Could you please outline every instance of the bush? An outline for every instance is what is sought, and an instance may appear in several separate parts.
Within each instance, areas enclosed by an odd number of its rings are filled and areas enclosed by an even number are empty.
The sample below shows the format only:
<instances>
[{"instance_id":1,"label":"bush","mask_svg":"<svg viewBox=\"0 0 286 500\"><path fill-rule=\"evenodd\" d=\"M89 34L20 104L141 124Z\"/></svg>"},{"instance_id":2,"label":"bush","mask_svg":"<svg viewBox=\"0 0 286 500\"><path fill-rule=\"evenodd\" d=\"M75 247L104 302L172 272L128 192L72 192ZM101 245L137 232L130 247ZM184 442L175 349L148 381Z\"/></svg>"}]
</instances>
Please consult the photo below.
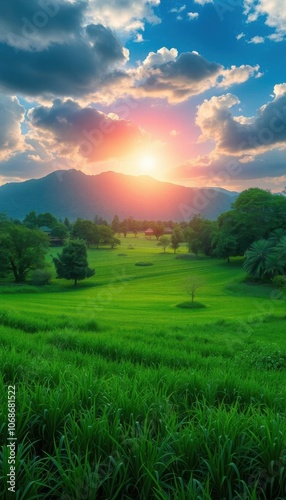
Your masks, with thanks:
<instances>
[{"instance_id":1,"label":"bush","mask_svg":"<svg viewBox=\"0 0 286 500\"><path fill-rule=\"evenodd\" d=\"M256 343L252 350L244 355L244 360L245 360L257 369L260 370L278 371L286 368L286 353L282 351L274 344L270 345L266 345L262 343Z\"/></svg>"},{"instance_id":2,"label":"bush","mask_svg":"<svg viewBox=\"0 0 286 500\"><path fill-rule=\"evenodd\" d=\"M33 272L30 277L30 281L32 285L45 285L50 283L51 277L51 272L47 271L49 270L42 269L38 269L34 271Z\"/></svg>"},{"instance_id":3,"label":"bush","mask_svg":"<svg viewBox=\"0 0 286 500\"><path fill-rule=\"evenodd\" d=\"M283 289L286 285L286 276L284 275L276 275L272 280L273 283L275 287L279 289Z\"/></svg>"},{"instance_id":4,"label":"bush","mask_svg":"<svg viewBox=\"0 0 286 500\"><path fill-rule=\"evenodd\" d=\"M139 266L145 267L147 266L151 266L154 264L150 262L138 262L134 265Z\"/></svg>"}]
</instances>

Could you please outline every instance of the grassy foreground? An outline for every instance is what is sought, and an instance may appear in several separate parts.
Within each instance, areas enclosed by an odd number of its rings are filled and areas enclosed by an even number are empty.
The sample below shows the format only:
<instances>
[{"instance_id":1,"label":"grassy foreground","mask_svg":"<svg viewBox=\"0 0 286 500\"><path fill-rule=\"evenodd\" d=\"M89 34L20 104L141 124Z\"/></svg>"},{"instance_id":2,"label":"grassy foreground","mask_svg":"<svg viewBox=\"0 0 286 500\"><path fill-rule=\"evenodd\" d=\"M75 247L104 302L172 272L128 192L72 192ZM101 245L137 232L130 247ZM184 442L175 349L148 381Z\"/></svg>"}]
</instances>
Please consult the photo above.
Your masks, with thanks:
<instances>
[{"instance_id":1,"label":"grassy foreground","mask_svg":"<svg viewBox=\"0 0 286 500\"><path fill-rule=\"evenodd\" d=\"M248 286L240 282L243 275L239 261L230 265L211 259L177 258L169 252L164 256L152 241L127 238L119 250L90 250L90 262L97 272L96 277L76 288L58 280L43 288L2 287L0 312L1 422L1 498L10 498L6 482L8 470L7 425L7 385L16 385L17 411L17 493L11 498L64 500L111 499L205 499L284 499L286 495L286 424L285 417L286 383L285 296L278 297L271 287ZM205 308L181 309L176 306L188 299L182 283L189 276L203 282L196 299ZM135 266L139 262L152 262L152 266Z\"/></svg>"}]
</instances>

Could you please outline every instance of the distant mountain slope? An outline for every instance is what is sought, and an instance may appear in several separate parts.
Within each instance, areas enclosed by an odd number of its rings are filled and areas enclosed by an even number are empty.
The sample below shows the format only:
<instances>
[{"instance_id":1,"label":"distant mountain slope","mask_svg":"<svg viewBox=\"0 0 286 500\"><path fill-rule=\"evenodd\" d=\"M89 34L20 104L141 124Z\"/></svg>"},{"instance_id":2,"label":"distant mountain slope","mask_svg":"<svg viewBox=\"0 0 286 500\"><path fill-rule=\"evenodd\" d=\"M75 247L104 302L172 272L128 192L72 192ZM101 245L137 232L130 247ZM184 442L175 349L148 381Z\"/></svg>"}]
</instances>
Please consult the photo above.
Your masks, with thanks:
<instances>
[{"instance_id":1,"label":"distant mountain slope","mask_svg":"<svg viewBox=\"0 0 286 500\"><path fill-rule=\"evenodd\" d=\"M115 213L122 219L131 216L137 219L145 220L173 220L178 221L189 220L197 213L201 213L204 217L214 219L223 212L228 210L238 194L214 188L208 189L199 189L180 186L165 182L161 182L146 176L131 176L110 172L89 176L76 170L54 172L43 178L19 183L10 183L0 186L0 212L6 211L7 215L14 218L23 219L27 213L34 210L38 213L50 212L57 217L62 218L67 217L73 220L79 217L92 219L97 215L111 221Z\"/></svg>"}]
</instances>

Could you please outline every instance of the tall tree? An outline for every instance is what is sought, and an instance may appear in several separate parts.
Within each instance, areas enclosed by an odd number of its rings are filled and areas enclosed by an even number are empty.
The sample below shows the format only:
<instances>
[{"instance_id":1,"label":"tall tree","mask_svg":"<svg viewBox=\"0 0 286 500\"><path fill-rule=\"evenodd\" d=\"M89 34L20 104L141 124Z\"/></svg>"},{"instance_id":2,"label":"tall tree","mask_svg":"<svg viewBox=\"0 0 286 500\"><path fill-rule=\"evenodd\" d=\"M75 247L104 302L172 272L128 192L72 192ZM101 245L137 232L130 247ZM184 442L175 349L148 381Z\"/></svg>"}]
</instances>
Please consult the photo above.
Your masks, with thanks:
<instances>
[{"instance_id":1,"label":"tall tree","mask_svg":"<svg viewBox=\"0 0 286 500\"><path fill-rule=\"evenodd\" d=\"M184 237L183 233L179 225L175 225L177 226L174 226L173 231L171 237L171 246L174 251L175 254L179 247L181 242L183 241Z\"/></svg>"},{"instance_id":2,"label":"tall tree","mask_svg":"<svg viewBox=\"0 0 286 500\"><path fill-rule=\"evenodd\" d=\"M115 215L111 224L111 227L114 233L119 233L120 231L120 221L118 215Z\"/></svg>"},{"instance_id":3,"label":"tall tree","mask_svg":"<svg viewBox=\"0 0 286 500\"><path fill-rule=\"evenodd\" d=\"M286 227L286 199L284 195L271 194L270 192L257 188L250 188L240 194L234 203L231 210L221 215L218 219L218 227L224 236L231 236L237 239L237 255L244 255L249 248L251 244L262 239L268 239L271 233L279 228L285 231Z\"/></svg>"},{"instance_id":4,"label":"tall tree","mask_svg":"<svg viewBox=\"0 0 286 500\"><path fill-rule=\"evenodd\" d=\"M170 245L171 241L169 237L167 236L161 236L158 241L157 244L159 246L163 248L164 252L165 253L168 246Z\"/></svg>"},{"instance_id":5,"label":"tall tree","mask_svg":"<svg viewBox=\"0 0 286 500\"><path fill-rule=\"evenodd\" d=\"M71 240L63 249L61 253L55 258L53 260L56 270L58 278L63 278L69 280L74 280L74 285L78 285L77 284L79 280L83 280L92 276L95 274L95 270L89 268L87 257L87 250L85 242L82 240Z\"/></svg>"},{"instance_id":6,"label":"tall tree","mask_svg":"<svg viewBox=\"0 0 286 500\"><path fill-rule=\"evenodd\" d=\"M4 229L0 237L0 268L2 272L12 271L16 282L25 282L28 272L44 266L45 255L49 244L49 239L45 234L37 230L33 230L23 226L15 225L11 223Z\"/></svg>"},{"instance_id":7,"label":"tall tree","mask_svg":"<svg viewBox=\"0 0 286 500\"><path fill-rule=\"evenodd\" d=\"M85 241L87 245L94 243L94 224L92 221L79 218L80 219L77 219L73 226L72 231L72 237L76 239L80 239Z\"/></svg>"}]
</instances>

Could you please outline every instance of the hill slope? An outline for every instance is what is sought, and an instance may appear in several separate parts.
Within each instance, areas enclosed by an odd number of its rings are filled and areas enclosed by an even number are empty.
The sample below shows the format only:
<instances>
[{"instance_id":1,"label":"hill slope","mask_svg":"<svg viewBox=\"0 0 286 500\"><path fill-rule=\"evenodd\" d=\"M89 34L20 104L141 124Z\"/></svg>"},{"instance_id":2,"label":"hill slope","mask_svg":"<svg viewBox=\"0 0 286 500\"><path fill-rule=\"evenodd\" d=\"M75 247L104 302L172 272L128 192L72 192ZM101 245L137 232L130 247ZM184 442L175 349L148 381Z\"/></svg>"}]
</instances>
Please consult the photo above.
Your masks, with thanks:
<instances>
[{"instance_id":1,"label":"hill slope","mask_svg":"<svg viewBox=\"0 0 286 500\"><path fill-rule=\"evenodd\" d=\"M189 220L197 213L201 213L204 217L214 219L220 214L229 209L238 194L218 189L199 189L180 186L169 183L161 182L146 176L131 176L109 172L91 176L76 170L54 172L43 178L19 183L9 183L0 187L0 212L5 211L9 217L23 219L27 213L34 210L38 213L49 212L60 218L67 217L73 220L79 217L92 219L97 215L111 221L114 215L118 214L121 219L131 216L137 219L172 220L180 221Z\"/></svg>"}]
</instances>

